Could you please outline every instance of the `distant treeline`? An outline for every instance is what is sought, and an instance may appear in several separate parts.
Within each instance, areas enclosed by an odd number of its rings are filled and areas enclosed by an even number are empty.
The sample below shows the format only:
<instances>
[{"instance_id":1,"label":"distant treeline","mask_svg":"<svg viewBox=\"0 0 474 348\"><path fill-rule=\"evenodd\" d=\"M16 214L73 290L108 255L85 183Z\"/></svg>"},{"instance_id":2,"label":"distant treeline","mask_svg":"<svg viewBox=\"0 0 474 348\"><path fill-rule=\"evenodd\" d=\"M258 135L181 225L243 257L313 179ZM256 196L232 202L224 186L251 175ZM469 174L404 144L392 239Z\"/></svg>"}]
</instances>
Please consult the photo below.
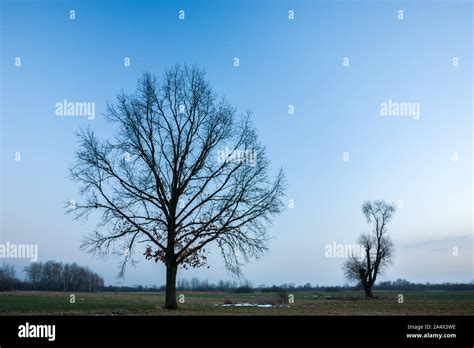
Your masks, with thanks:
<instances>
[{"instance_id":1,"label":"distant treeline","mask_svg":"<svg viewBox=\"0 0 474 348\"><path fill-rule=\"evenodd\" d=\"M20 280L16 278L16 274L14 266L10 265L3 264L0 268L0 291L7 291L15 289L19 289L21 282Z\"/></svg>"},{"instance_id":2,"label":"distant treeline","mask_svg":"<svg viewBox=\"0 0 474 348\"><path fill-rule=\"evenodd\" d=\"M373 287L377 290L412 290L416 291L431 290L452 291L469 290L474 290L474 282L468 283L451 283L447 282L439 284L423 283L412 283L404 279L399 279L395 281L384 281L377 284Z\"/></svg>"},{"instance_id":3,"label":"distant treeline","mask_svg":"<svg viewBox=\"0 0 474 348\"><path fill-rule=\"evenodd\" d=\"M206 280L200 280L197 278L192 278L191 280L181 279L177 281L177 291L184 291L228 292L242 293L261 292L293 292L316 291L324 291L328 292L354 290L362 290L362 286L352 286L348 285L340 286L326 286L312 285L309 283L302 285L286 284L268 286L264 285L253 287L250 282L238 283L234 281L220 281L217 283L210 283ZM474 283L444 283L440 284L420 283L412 283L403 279L399 279L395 281L384 281L375 286L375 290L444 290L448 291L469 290L474 290ZM135 286L108 286L104 287L103 291L132 292L136 291L151 292L165 291L165 285L157 287L156 285L151 287Z\"/></svg>"},{"instance_id":4,"label":"distant treeline","mask_svg":"<svg viewBox=\"0 0 474 348\"><path fill-rule=\"evenodd\" d=\"M17 290L36 290L81 292L98 291L129 292L160 292L165 290L165 286L149 286L145 287L140 285L134 286L104 286L103 278L86 267L79 266L75 263L70 264L53 261L43 263L39 262L27 266L24 270L26 277L24 281L17 278L15 272L15 268L11 265L0 266L0 291ZM268 286L260 285L255 287L248 281L241 282L221 280L217 283L211 283L206 280L200 280L196 278L191 279L178 279L177 284L177 291L186 291L227 292L241 293L262 292L288 292L321 291L333 292L337 291L358 290L363 288L356 286L321 286L308 283L299 286L294 283ZM384 281L375 285L375 290L430 290L451 291L474 290L474 282L468 283L444 283L440 284L420 283L412 283L404 279L399 279L395 281Z\"/></svg>"},{"instance_id":5,"label":"distant treeline","mask_svg":"<svg viewBox=\"0 0 474 348\"><path fill-rule=\"evenodd\" d=\"M40 262L32 263L23 269L26 275L24 282L16 277L15 268L11 265L3 265L0 269L0 291L15 290L30 290L88 292L102 290L104 287L104 279L86 267L80 266L75 263L71 264L53 261L48 261L44 263Z\"/></svg>"}]
</instances>

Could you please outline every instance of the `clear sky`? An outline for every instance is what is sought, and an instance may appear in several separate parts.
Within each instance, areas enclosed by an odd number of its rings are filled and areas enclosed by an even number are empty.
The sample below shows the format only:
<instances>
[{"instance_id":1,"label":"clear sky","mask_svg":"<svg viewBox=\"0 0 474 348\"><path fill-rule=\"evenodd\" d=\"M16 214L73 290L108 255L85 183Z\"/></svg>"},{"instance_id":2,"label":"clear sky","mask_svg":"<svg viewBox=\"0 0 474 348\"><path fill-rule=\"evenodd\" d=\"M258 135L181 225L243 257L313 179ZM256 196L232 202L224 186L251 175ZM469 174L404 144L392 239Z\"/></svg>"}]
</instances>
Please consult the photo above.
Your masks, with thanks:
<instances>
[{"instance_id":1,"label":"clear sky","mask_svg":"<svg viewBox=\"0 0 474 348\"><path fill-rule=\"evenodd\" d=\"M371 230L360 211L364 200L384 199L400 205L388 229L396 247L396 259L384 279L404 278L416 282L468 282L474 279L473 267L472 122L472 5L470 1L204 1L23 1L1 0L1 222L0 242L38 244L40 261L52 259L87 265L105 277L106 284L164 284L164 268L144 259L121 280L116 280L118 262L112 258L100 261L78 249L82 238L95 227L93 219L83 224L64 214L64 200L79 199L77 186L66 177L78 145L73 132L88 124L103 138L113 134L102 118L107 100L112 102L119 91L133 92L138 78L145 70L159 74L176 63L196 64L204 68L215 91L224 96L241 111L252 110L254 123L274 168L283 167L288 180L287 202L293 199L294 205L277 218L268 233L273 237L268 255L244 268L244 276L255 285L288 283L343 284L342 259L324 257L326 243L354 244L359 234ZM96 118L55 116L55 104L64 100L96 103ZM217 254L210 256L210 269L181 271L177 277L190 278L194 276L211 281L230 278ZM387 101L420 103L420 117L380 115L380 104ZM29 262L21 259L5 259L19 268ZM185 11L185 20L178 19L180 9ZM288 114L288 105L294 105L295 114ZM234 57L240 58L240 67L234 67ZM124 67L124 58L129 56L131 65ZM75 10L76 19L71 20L69 10ZM21 161L15 161L15 152L21 153ZM289 10L294 10L294 19L288 19ZM349 66L343 66L344 57L348 58Z\"/></svg>"}]
</instances>

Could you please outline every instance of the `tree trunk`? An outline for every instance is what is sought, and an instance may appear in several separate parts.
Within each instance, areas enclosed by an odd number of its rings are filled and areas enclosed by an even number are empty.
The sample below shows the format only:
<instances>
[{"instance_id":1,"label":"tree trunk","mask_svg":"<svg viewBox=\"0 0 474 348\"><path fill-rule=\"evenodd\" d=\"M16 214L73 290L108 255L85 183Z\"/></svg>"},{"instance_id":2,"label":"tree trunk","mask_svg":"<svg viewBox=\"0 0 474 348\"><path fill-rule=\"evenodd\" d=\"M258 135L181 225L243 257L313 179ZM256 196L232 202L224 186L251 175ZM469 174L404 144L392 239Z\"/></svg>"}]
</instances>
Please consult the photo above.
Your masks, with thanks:
<instances>
[{"instance_id":1,"label":"tree trunk","mask_svg":"<svg viewBox=\"0 0 474 348\"><path fill-rule=\"evenodd\" d=\"M174 262L170 262L167 266L166 273L166 289L165 302L164 309L177 309L176 290L176 282L177 266Z\"/></svg>"},{"instance_id":2,"label":"tree trunk","mask_svg":"<svg viewBox=\"0 0 474 348\"><path fill-rule=\"evenodd\" d=\"M372 298L373 296L372 291L372 287L368 285L365 285L364 288L365 293L367 297Z\"/></svg>"}]
</instances>

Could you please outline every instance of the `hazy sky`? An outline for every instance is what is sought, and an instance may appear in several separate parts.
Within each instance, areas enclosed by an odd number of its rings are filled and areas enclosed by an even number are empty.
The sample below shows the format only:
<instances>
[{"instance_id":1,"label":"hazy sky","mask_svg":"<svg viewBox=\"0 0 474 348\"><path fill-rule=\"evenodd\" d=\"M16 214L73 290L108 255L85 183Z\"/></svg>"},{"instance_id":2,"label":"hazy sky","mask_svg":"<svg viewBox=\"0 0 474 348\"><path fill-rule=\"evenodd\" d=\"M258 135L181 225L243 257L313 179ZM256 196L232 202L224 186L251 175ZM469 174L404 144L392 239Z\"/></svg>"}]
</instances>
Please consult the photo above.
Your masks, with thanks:
<instances>
[{"instance_id":1,"label":"hazy sky","mask_svg":"<svg viewBox=\"0 0 474 348\"><path fill-rule=\"evenodd\" d=\"M274 168L284 167L289 187L285 201L294 200L294 205L277 218L268 233L273 237L268 255L244 268L244 276L255 285L288 283L343 284L342 259L324 257L326 243L354 244L360 233L371 231L360 210L363 201L382 198L400 205L388 229L396 247L395 262L383 279L403 278L417 282L467 282L473 279L472 201L472 4L468 1L210 1L1 1L1 223L0 242L38 244L40 261L52 259L87 265L105 277L106 284L164 284L164 267L144 259L121 280L117 280L117 260L98 260L78 249L82 238L95 227L94 218L83 224L64 214L63 203L69 199L79 200L78 187L66 177L78 145L73 133L87 124L105 138L113 133L102 117L107 101L113 101L118 91L133 92L138 78L145 70L159 74L176 63L196 64L204 68L215 91L224 96L241 111L252 110L254 123ZM96 117L92 121L84 117L56 117L55 104L64 100L96 103ZM178 277L217 280L230 278L217 254L211 254L210 268L179 272ZM419 116L381 116L380 104L389 101L414 103L420 107ZM19 268L29 261L21 259L5 259ZM124 67L124 57L130 57L131 67ZM185 20L178 19L180 9L185 11ZM240 58L240 67L234 67L234 57ZM75 10L76 19L71 20L69 10ZM288 113L290 103L295 109L295 114ZM294 10L294 19L288 19L289 11ZM14 160L17 152L21 153L21 161Z\"/></svg>"}]
</instances>

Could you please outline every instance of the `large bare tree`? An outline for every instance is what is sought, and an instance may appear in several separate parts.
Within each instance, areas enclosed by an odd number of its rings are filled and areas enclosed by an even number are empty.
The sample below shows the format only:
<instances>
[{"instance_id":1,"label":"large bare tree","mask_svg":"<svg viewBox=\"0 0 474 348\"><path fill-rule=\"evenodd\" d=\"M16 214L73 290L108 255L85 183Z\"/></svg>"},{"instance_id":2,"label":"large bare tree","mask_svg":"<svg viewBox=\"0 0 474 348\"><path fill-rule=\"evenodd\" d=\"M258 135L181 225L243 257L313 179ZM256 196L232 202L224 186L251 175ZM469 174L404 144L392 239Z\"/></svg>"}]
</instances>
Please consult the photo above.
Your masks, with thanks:
<instances>
[{"instance_id":1,"label":"large bare tree","mask_svg":"<svg viewBox=\"0 0 474 348\"><path fill-rule=\"evenodd\" d=\"M268 238L266 231L274 216L282 211L285 182L282 170L276 171L272 180L264 147L258 141L256 132L249 120L249 114L241 115L223 99L218 99L200 69L176 66L159 78L147 73L140 79L136 92L130 95L118 94L116 103L108 105L106 117L117 130L114 140L100 141L91 129L79 131L80 146L71 169L71 177L80 184L84 202L70 205L69 210L76 218L87 217L93 210L100 213L101 221L96 230L85 239L83 246L89 252L101 254L118 253L122 255L121 274L125 271L126 264L137 262L134 253L136 249L147 259L163 262L166 267L166 296L164 309L177 309L176 292L177 268L199 267L205 264L211 243L219 250L228 269L238 275L242 264L266 251Z\"/></svg>"},{"instance_id":2,"label":"large bare tree","mask_svg":"<svg viewBox=\"0 0 474 348\"><path fill-rule=\"evenodd\" d=\"M362 211L368 223L372 223L374 228L371 233L363 234L359 237L358 242L363 248L363 255L352 255L343 265L344 272L347 279L357 281L363 286L365 293L367 297L373 297L372 288L376 280L378 275L382 274L386 268L393 262L394 250L394 246L390 238L387 234L387 224L391 219L395 211L394 205L385 202L381 200L370 202L365 202L362 207Z\"/></svg>"}]
</instances>

